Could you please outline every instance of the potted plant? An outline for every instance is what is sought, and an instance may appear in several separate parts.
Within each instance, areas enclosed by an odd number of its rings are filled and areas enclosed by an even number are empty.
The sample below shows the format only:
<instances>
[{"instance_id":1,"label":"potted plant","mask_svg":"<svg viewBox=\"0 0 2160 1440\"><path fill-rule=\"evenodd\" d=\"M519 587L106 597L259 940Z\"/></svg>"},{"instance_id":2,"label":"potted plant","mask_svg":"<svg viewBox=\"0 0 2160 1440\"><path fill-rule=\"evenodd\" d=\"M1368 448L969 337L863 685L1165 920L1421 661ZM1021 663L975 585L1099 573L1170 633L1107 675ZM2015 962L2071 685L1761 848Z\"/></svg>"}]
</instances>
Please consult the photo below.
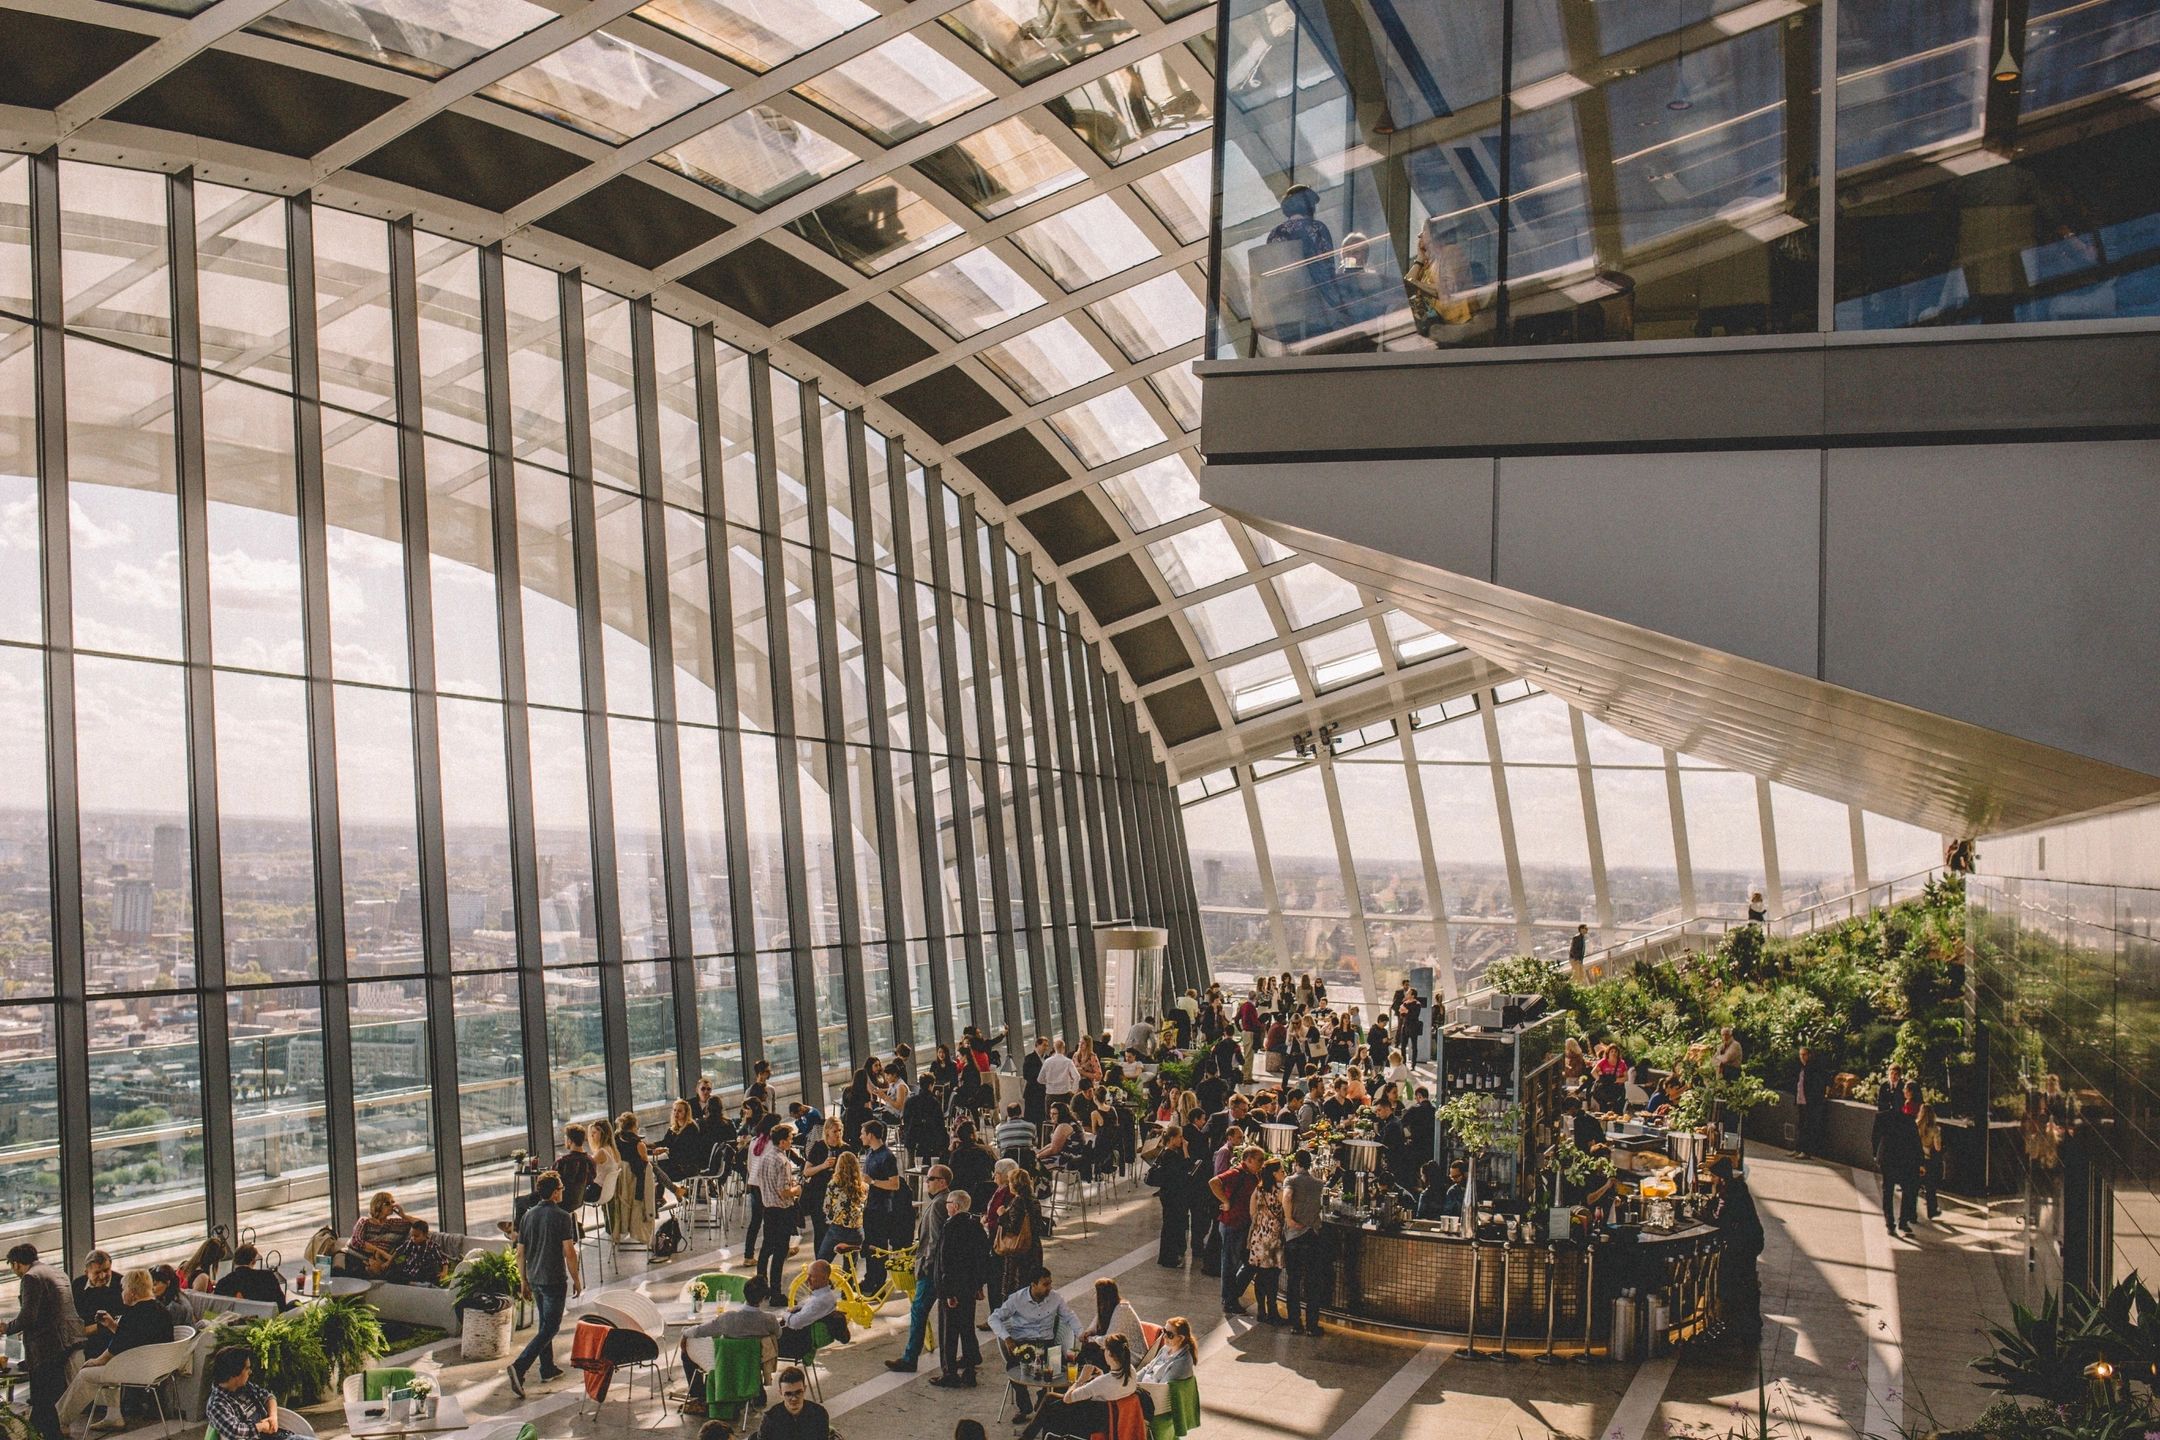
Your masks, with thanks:
<instances>
[{"instance_id":1,"label":"potted plant","mask_svg":"<svg viewBox=\"0 0 2160 1440\"><path fill-rule=\"evenodd\" d=\"M453 1273L452 1284L461 1321L461 1353L464 1359L496 1359L506 1353L513 1328L513 1300L523 1281L514 1252L476 1249L468 1254Z\"/></svg>"},{"instance_id":2,"label":"potted plant","mask_svg":"<svg viewBox=\"0 0 2160 1440\"><path fill-rule=\"evenodd\" d=\"M327 1297L302 1313L315 1330L317 1342L336 1379L365 1370L369 1363L388 1352L388 1341L375 1308L356 1297Z\"/></svg>"},{"instance_id":3,"label":"potted plant","mask_svg":"<svg viewBox=\"0 0 2160 1440\"><path fill-rule=\"evenodd\" d=\"M244 1346L251 1356L254 1382L268 1390L282 1403L299 1409L318 1403L329 1387L331 1364L322 1347L320 1333L307 1310L294 1310L275 1315L255 1317L228 1325L223 1332L228 1342Z\"/></svg>"}]
</instances>

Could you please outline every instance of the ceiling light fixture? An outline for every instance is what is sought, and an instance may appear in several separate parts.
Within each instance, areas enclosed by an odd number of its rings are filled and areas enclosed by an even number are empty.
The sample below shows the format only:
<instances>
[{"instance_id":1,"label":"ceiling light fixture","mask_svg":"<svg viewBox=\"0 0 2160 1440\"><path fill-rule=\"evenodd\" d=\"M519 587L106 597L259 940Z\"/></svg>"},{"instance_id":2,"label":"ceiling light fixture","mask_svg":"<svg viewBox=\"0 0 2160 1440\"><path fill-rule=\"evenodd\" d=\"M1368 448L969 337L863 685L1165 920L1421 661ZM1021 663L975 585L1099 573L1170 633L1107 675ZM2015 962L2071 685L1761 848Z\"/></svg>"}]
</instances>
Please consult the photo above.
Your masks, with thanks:
<instances>
[{"instance_id":1,"label":"ceiling light fixture","mask_svg":"<svg viewBox=\"0 0 2160 1440\"><path fill-rule=\"evenodd\" d=\"M2007 84L2017 82L2021 77L2021 67L2012 51L2009 12L2005 6L2002 45L1999 56L1992 69L1992 77L1995 82Z\"/></svg>"},{"instance_id":2,"label":"ceiling light fixture","mask_svg":"<svg viewBox=\"0 0 2160 1440\"><path fill-rule=\"evenodd\" d=\"M1684 28L1676 29L1678 37L1678 48L1675 61L1675 86L1673 94L1666 104L1667 111L1684 112L1692 109L1694 103L1687 90L1684 69L1685 51ZM1684 27L1684 14L1681 18Z\"/></svg>"}]
</instances>

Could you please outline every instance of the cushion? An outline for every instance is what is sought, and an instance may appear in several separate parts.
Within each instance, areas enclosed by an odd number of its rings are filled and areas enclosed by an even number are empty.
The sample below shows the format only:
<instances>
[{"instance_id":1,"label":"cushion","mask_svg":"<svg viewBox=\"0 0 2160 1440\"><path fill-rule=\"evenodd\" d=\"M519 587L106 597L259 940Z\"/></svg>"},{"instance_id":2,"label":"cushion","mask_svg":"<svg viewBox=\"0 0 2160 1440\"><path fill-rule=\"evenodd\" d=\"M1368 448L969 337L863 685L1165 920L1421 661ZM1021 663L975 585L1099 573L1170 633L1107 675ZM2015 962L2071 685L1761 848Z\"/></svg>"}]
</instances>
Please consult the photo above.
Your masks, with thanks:
<instances>
[{"instance_id":1,"label":"cushion","mask_svg":"<svg viewBox=\"0 0 2160 1440\"><path fill-rule=\"evenodd\" d=\"M362 1397L364 1401L378 1401L383 1399L388 1391L408 1386L415 1377L415 1371L409 1368L393 1368L370 1368L363 1372Z\"/></svg>"}]
</instances>

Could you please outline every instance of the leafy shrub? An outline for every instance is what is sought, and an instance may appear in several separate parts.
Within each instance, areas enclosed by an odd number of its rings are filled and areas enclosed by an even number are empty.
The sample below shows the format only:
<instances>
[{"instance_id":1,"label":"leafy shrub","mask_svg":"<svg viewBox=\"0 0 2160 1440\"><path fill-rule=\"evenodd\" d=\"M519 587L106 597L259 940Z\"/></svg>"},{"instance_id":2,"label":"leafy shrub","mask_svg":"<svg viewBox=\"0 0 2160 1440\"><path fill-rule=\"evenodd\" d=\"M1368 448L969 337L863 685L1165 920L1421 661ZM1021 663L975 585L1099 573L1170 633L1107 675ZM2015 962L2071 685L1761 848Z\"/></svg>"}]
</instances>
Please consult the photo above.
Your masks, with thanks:
<instances>
[{"instance_id":1,"label":"leafy shrub","mask_svg":"<svg viewBox=\"0 0 2160 1440\"><path fill-rule=\"evenodd\" d=\"M316 1330L317 1342L334 1373L341 1376L359 1373L372 1361L388 1353L389 1346L380 1318L374 1307L355 1297L330 1297L317 1301L303 1313Z\"/></svg>"},{"instance_id":2,"label":"leafy shrub","mask_svg":"<svg viewBox=\"0 0 2160 1440\"><path fill-rule=\"evenodd\" d=\"M501 1310L522 1286L522 1280L516 1255L508 1250L476 1249L468 1253L453 1273L452 1286L458 1306L492 1312Z\"/></svg>"},{"instance_id":3,"label":"leafy shrub","mask_svg":"<svg viewBox=\"0 0 2160 1440\"><path fill-rule=\"evenodd\" d=\"M252 1317L226 1326L224 1333L227 1343L243 1345L252 1356L254 1382L269 1390L280 1402L303 1408L319 1401L329 1387L332 1365L323 1348L311 1306L269 1316Z\"/></svg>"}]
</instances>

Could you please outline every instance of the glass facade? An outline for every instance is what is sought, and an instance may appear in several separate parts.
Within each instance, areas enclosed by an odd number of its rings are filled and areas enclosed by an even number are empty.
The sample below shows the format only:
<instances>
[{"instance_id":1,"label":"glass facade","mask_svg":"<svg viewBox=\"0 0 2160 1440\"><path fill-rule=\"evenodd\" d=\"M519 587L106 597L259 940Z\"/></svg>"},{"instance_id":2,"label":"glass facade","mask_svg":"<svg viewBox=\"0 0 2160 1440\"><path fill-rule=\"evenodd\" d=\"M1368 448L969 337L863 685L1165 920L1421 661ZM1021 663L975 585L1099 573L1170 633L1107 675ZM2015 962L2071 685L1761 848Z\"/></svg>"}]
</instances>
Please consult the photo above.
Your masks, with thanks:
<instances>
[{"instance_id":1,"label":"glass facade","mask_svg":"<svg viewBox=\"0 0 2160 1440\"><path fill-rule=\"evenodd\" d=\"M2160 312L2160 142L2144 93L2160 66L2160 40L2138 0L1993 6L1970 0L1915 6L1839 3L1574 6L1559 0L1473 0L1463 5L1407 7L1371 0L1316 7L1279 0L1229 0L1223 22L1223 118L1216 153L1222 234L1210 353L1223 357L1759 335L2147 316Z\"/></svg>"},{"instance_id":2,"label":"glass facade","mask_svg":"<svg viewBox=\"0 0 2160 1440\"><path fill-rule=\"evenodd\" d=\"M633 1108L652 1115L706 1072L730 1091L757 1057L813 1098L872 1049L949 1040L962 1025L1073 1035L1099 1017L1089 926L1117 918L1173 927L1176 975L1197 980L1201 953L1167 781L1066 600L940 472L791 376L641 302L467 243L298 201L44 156L0 166L0 937L0 1236L63 1252L165 1253L207 1224L249 1228L286 1251L377 1188L457 1232L509 1215L512 1151L549 1148L560 1124Z\"/></svg>"},{"instance_id":3,"label":"glass facade","mask_svg":"<svg viewBox=\"0 0 2160 1440\"><path fill-rule=\"evenodd\" d=\"M1490 961L1524 953L1564 958L1577 924L1589 924L1591 949L1690 918L1744 918L1750 893L1762 891L1773 916L1939 865L1941 839L1907 824L1646 745L1518 679L1379 719L1308 754L1290 752L1182 782L1178 791L1211 972L1229 978L1287 970L1319 972L1372 1004L1408 976L1426 994L1474 988Z\"/></svg>"}]
</instances>

